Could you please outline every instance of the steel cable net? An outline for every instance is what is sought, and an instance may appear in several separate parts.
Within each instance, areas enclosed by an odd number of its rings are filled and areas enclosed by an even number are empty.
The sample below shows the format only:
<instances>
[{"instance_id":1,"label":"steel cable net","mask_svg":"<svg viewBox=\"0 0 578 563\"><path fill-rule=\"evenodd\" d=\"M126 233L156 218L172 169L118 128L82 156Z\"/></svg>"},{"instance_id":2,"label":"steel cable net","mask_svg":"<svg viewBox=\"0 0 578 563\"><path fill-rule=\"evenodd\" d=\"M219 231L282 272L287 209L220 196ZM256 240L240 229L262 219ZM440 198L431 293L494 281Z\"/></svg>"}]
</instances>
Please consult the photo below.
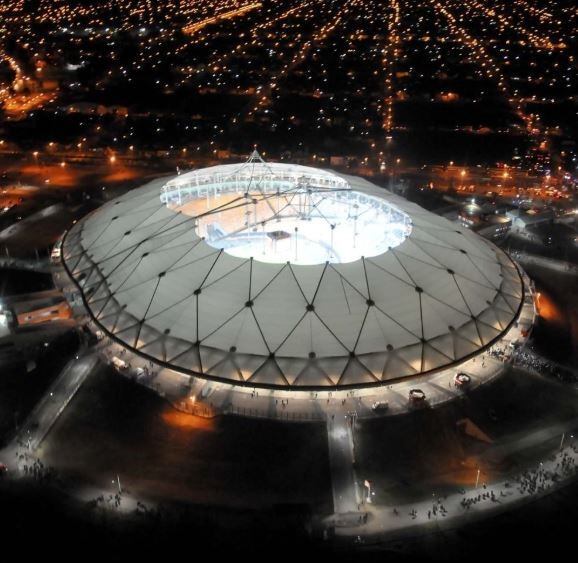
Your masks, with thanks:
<instances>
[{"instance_id":1,"label":"steel cable net","mask_svg":"<svg viewBox=\"0 0 578 563\"><path fill-rule=\"evenodd\" d=\"M77 284L96 324L121 344L150 359L183 372L234 384L301 389L374 385L452 366L494 344L516 319L523 300L523 284L514 262L492 243L360 178L294 165L249 162L241 165L222 165L154 182L114 200L75 225L65 238L63 252L64 265ZM290 257L280 259L279 243L290 230L286 224L301 226L314 216L320 232L332 221L330 213L314 211L323 205L339 207L345 200L341 218L356 208L343 193L368 203L368 214L375 213L374 201L381 202L379 210L393 209L405 223L404 239L372 256L364 252L352 260L325 258L344 252L334 239L332 254L319 243L323 233L314 240L316 263L302 264ZM218 178L246 174L252 185L212 197L206 210L207 191L198 191ZM235 209L230 221L214 219L219 200ZM229 244L238 232L260 234L257 243ZM254 174L257 167L278 178L288 177L283 186L266 187L266 174ZM286 217L276 210L276 199L294 198ZM211 238L208 232L216 222L224 230ZM206 206L202 211L183 208L195 201ZM244 210L259 208L246 223ZM263 245L268 244L271 258L263 260ZM272 194L273 210L265 201ZM302 197L302 207L294 200Z\"/></svg>"}]
</instances>

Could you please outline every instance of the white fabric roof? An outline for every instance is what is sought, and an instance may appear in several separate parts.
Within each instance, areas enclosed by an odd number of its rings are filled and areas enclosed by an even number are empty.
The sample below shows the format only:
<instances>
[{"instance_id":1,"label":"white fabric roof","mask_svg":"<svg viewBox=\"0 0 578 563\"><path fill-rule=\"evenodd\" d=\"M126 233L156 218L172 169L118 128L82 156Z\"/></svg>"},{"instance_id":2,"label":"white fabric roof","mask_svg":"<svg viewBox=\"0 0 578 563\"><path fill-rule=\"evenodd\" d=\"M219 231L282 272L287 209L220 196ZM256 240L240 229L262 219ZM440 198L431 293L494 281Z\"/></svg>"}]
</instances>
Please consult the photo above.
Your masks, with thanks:
<instances>
[{"instance_id":1,"label":"white fabric roof","mask_svg":"<svg viewBox=\"0 0 578 563\"><path fill-rule=\"evenodd\" d=\"M258 386L285 386L305 388L375 384L448 366L480 350L498 338L515 318L523 297L523 286L515 265L500 249L473 233L360 178L298 166L300 173L332 175L348 182L352 189L380 197L412 217L411 235L398 246L378 256L344 264L297 265L268 263L234 257L203 242L194 231L193 218L170 210L160 201L161 188L170 181L161 178L110 202L77 223L65 238L63 256L66 266L81 287L93 318L110 334L138 352L182 370L210 378ZM289 165L266 163L269 170L285 174ZM240 164L209 168L213 172L228 173ZM171 179L175 182L190 179L190 173Z\"/></svg>"}]
</instances>

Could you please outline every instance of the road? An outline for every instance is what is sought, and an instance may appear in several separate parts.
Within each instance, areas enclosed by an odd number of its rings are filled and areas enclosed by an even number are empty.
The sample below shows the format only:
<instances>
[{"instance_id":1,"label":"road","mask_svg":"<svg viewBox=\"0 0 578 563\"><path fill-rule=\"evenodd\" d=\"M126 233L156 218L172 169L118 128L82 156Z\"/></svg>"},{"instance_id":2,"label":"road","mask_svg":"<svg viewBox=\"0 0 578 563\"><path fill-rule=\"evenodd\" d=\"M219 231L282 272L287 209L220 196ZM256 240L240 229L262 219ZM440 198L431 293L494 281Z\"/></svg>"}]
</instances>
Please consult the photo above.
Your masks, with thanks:
<instances>
[{"instance_id":1,"label":"road","mask_svg":"<svg viewBox=\"0 0 578 563\"><path fill-rule=\"evenodd\" d=\"M49 273L51 270L49 262L47 259L37 259L39 260L7 257L0 257L0 268L32 271L42 273Z\"/></svg>"},{"instance_id":2,"label":"road","mask_svg":"<svg viewBox=\"0 0 578 563\"><path fill-rule=\"evenodd\" d=\"M60 415L89 375L98 366L98 355L92 351L84 351L67 363L60 374L30 414L18 433L6 449L12 449L17 448L19 443L26 444L29 450L36 450L40 445ZM2 457L10 461L14 456L6 456L3 451Z\"/></svg>"},{"instance_id":3,"label":"road","mask_svg":"<svg viewBox=\"0 0 578 563\"><path fill-rule=\"evenodd\" d=\"M537 265L564 273L575 275L578 275L578 266L566 261L543 257L538 255L516 250L511 253L513 258L514 258L523 265Z\"/></svg>"},{"instance_id":4,"label":"road","mask_svg":"<svg viewBox=\"0 0 578 563\"><path fill-rule=\"evenodd\" d=\"M185 26L182 30L184 34L191 35L201 30L207 26L215 23L243 15L248 12L262 7L262 2L257 2L224 12L220 13L205 19Z\"/></svg>"},{"instance_id":5,"label":"road","mask_svg":"<svg viewBox=\"0 0 578 563\"><path fill-rule=\"evenodd\" d=\"M337 413L333 417L329 417L327 421L327 430L334 508L335 515L345 515L349 513L358 513L360 501L358 495L354 467L354 450L351 432L350 419L341 413Z\"/></svg>"}]
</instances>

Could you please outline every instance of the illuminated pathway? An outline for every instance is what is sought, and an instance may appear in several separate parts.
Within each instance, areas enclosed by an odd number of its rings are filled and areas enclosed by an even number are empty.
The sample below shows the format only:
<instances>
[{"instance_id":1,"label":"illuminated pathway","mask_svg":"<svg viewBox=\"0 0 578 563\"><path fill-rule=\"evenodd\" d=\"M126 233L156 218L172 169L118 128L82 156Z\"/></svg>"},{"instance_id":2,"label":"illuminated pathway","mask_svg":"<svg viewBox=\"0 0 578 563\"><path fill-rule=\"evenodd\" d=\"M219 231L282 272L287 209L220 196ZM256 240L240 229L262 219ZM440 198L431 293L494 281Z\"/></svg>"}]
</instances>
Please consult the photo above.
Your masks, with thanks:
<instances>
[{"instance_id":1,"label":"illuminated pathway","mask_svg":"<svg viewBox=\"0 0 578 563\"><path fill-rule=\"evenodd\" d=\"M327 419L328 446L332 486L335 517L344 517L349 514L358 519L359 501L356 485L356 480L353 467L354 461L354 449L351 425L351 418L343 415L340 411Z\"/></svg>"},{"instance_id":2,"label":"illuminated pathway","mask_svg":"<svg viewBox=\"0 0 578 563\"><path fill-rule=\"evenodd\" d=\"M24 444L31 452L38 448L56 421L89 375L98 366L98 356L92 351L83 350L65 366L58 378L54 381L45 394L30 414L11 443L3 450L2 456L10 462L14 456L8 454L16 449L19 443Z\"/></svg>"},{"instance_id":3,"label":"illuminated pathway","mask_svg":"<svg viewBox=\"0 0 578 563\"><path fill-rule=\"evenodd\" d=\"M481 518L498 514L551 493L572 481L578 473L578 451L572 438L571 443L531 469L514 478L485 485L481 480L478 486L463 492L410 504L391 506L381 506L365 505L368 515L368 522L362 527L337 528L335 533L353 540L360 535L369 542L434 532L439 529L456 527ZM552 437L548 431L542 430L529 441L541 443ZM561 429L556 427L558 437ZM573 426L568 426L566 430L571 430ZM574 428L577 421L573 420Z\"/></svg>"}]
</instances>

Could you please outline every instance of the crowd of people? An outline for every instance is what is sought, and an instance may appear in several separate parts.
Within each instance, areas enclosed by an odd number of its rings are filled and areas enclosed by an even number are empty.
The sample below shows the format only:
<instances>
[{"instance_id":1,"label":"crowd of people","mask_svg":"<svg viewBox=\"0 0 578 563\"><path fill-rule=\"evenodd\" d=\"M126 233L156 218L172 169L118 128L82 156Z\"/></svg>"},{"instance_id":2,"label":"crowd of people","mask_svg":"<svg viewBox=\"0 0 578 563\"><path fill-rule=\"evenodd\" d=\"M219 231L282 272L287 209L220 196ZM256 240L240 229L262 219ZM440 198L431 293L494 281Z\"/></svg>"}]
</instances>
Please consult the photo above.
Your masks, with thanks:
<instances>
[{"instance_id":1,"label":"crowd of people","mask_svg":"<svg viewBox=\"0 0 578 563\"><path fill-rule=\"evenodd\" d=\"M88 503L91 508L96 508L100 506L107 508L113 507L119 509L121 505L122 497L121 491L114 494L109 494L105 497L104 493L100 495Z\"/></svg>"},{"instance_id":2,"label":"crowd of people","mask_svg":"<svg viewBox=\"0 0 578 563\"><path fill-rule=\"evenodd\" d=\"M464 509L469 510L473 506L483 501L488 500L492 502L499 502L499 500L496 496L493 490L480 493L476 496L468 498L464 497L462 499L460 502L461 505ZM507 496L507 494L500 490L500 497Z\"/></svg>"},{"instance_id":3,"label":"crowd of people","mask_svg":"<svg viewBox=\"0 0 578 563\"><path fill-rule=\"evenodd\" d=\"M578 378L570 369L566 369L553 362L541 357L537 355L529 348L525 348L517 351L514 357L514 365L526 369L537 372L543 375L554 377L564 382L576 382Z\"/></svg>"},{"instance_id":4,"label":"crowd of people","mask_svg":"<svg viewBox=\"0 0 578 563\"><path fill-rule=\"evenodd\" d=\"M505 344L495 344L488 349L487 354L494 359L504 362L510 361L511 357L511 352L509 348L509 345Z\"/></svg>"},{"instance_id":5,"label":"crowd of people","mask_svg":"<svg viewBox=\"0 0 578 563\"><path fill-rule=\"evenodd\" d=\"M27 450L17 450L15 454L19 467L26 476L40 483L45 484L56 481L56 472L54 468L47 466L37 457L33 455ZM27 448L27 444L19 441L18 444L21 448Z\"/></svg>"},{"instance_id":6,"label":"crowd of people","mask_svg":"<svg viewBox=\"0 0 578 563\"><path fill-rule=\"evenodd\" d=\"M432 509L428 510L428 519L435 518L439 515L443 517L447 516L448 512L443 504L441 499L436 499L432 505Z\"/></svg>"},{"instance_id":7,"label":"crowd of people","mask_svg":"<svg viewBox=\"0 0 578 563\"><path fill-rule=\"evenodd\" d=\"M465 489L460 490L461 498L459 505L463 511L468 511L477 505L492 503L501 504L518 492L519 496L533 495L548 491L554 486L563 480L578 476L578 467L576 460L578 453L578 448L573 444L550 457L546 466L542 461L536 468L525 470L510 481L490 486L485 483L470 496L466 495ZM446 507L449 498L447 494L442 498L438 498L434 500L431 508L425 507L421 513L427 515L428 520L436 519L441 516L443 518L450 516L450 511ZM419 514L418 510L412 507L407 514L412 520L416 520ZM394 507L392 511L393 516L398 517L402 515L398 509Z\"/></svg>"},{"instance_id":8,"label":"crowd of people","mask_svg":"<svg viewBox=\"0 0 578 563\"><path fill-rule=\"evenodd\" d=\"M503 488L508 490L499 489L499 496L492 490L487 489L486 485L484 485L484 491L472 497L463 497L460 503L462 507L466 510L483 501L500 502L500 498L510 496L514 493L512 489L517 488L519 494L524 495L532 495L546 491L563 479L575 476L578 469L575 458L570 454L568 450L562 450L550 459L550 468L545 468L543 461L535 469L529 469L516 476L513 480L516 485L512 485L509 481L503 484ZM578 454L578 449L573 445L569 447L576 454ZM556 465L552 466L555 461Z\"/></svg>"}]
</instances>

